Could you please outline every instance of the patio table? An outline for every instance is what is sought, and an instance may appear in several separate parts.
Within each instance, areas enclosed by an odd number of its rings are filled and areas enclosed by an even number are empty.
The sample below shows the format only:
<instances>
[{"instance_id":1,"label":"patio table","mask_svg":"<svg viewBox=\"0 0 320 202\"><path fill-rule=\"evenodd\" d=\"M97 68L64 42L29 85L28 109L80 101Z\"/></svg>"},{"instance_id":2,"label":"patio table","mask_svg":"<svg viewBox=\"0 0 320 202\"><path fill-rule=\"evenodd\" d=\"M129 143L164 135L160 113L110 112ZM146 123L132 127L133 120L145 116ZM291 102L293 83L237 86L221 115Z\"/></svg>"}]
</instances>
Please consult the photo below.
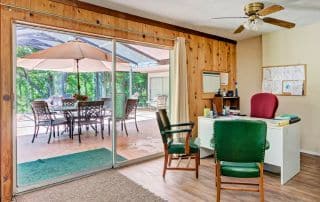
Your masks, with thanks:
<instances>
[{"instance_id":1,"label":"patio table","mask_svg":"<svg viewBox=\"0 0 320 202\"><path fill-rule=\"evenodd\" d=\"M73 106L53 106L49 109L52 110L54 112L62 112L65 116L65 117L71 121L72 121L72 126L74 123L73 124L75 118L76 119L78 115L78 114L74 112L77 112L78 110L78 106L77 105ZM108 111L111 115L112 109L108 107L107 107L103 107L102 109L105 115ZM76 134L72 134L72 136L74 135L78 135Z\"/></svg>"}]
</instances>

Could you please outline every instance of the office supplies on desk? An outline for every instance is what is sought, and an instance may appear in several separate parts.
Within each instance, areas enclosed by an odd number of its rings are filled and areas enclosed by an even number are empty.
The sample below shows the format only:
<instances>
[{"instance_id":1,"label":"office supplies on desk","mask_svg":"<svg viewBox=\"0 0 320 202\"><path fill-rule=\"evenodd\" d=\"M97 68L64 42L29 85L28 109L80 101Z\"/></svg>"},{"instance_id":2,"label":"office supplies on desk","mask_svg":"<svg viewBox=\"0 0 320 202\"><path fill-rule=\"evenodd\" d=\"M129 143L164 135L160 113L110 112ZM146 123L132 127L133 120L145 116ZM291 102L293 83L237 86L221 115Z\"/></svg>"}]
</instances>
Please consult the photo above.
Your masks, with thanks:
<instances>
[{"instance_id":1,"label":"office supplies on desk","mask_svg":"<svg viewBox=\"0 0 320 202\"><path fill-rule=\"evenodd\" d=\"M296 116L298 115L288 114L285 114L275 117L275 120L289 120L289 122L290 124L298 122L301 120L300 117Z\"/></svg>"},{"instance_id":2,"label":"office supplies on desk","mask_svg":"<svg viewBox=\"0 0 320 202\"><path fill-rule=\"evenodd\" d=\"M271 123L271 124L275 126L283 126L291 124L290 123L290 121L288 120L273 120L269 122Z\"/></svg>"},{"instance_id":3,"label":"office supplies on desk","mask_svg":"<svg viewBox=\"0 0 320 202\"><path fill-rule=\"evenodd\" d=\"M210 112L210 108L206 108L205 106L204 111L204 117L209 117Z\"/></svg>"},{"instance_id":4,"label":"office supplies on desk","mask_svg":"<svg viewBox=\"0 0 320 202\"><path fill-rule=\"evenodd\" d=\"M231 90L227 91L227 92L226 96L229 97L233 97L234 96L234 92Z\"/></svg>"}]
</instances>

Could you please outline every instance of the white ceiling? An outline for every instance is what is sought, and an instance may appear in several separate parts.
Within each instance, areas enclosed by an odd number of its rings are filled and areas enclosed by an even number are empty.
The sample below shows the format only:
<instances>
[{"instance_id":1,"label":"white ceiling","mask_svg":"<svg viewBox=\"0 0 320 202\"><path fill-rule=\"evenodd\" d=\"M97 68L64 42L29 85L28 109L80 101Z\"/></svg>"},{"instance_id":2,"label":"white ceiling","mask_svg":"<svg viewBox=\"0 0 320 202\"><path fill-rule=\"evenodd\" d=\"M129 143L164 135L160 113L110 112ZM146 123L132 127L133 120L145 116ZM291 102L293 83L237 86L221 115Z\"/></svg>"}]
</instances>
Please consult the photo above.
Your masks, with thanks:
<instances>
[{"instance_id":1,"label":"white ceiling","mask_svg":"<svg viewBox=\"0 0 320 202\"><path fill-rule=\"evenodd\" d=\"M246 30L239 34L235 35L232 33L240 24L244 22L244 19L236 19L212 20L211 17L238 16L244 16L243 8L245 4L256 1L248 0L81 0L84 2L90 3L139 16L156 20L200 31L207 33L225 37L230 39L239 40L259 35L262 33L285 29L279 27L267 24L263 25L259 32L248 31ZM320 0L270 0L266 1L262 1L265 5L265 7L272 4L279 4L285 7L285 10L284 10L269 16L289 21L296 23L296 26L302 26L318 22L320 22Z\"/></svg>"}]
</instances>

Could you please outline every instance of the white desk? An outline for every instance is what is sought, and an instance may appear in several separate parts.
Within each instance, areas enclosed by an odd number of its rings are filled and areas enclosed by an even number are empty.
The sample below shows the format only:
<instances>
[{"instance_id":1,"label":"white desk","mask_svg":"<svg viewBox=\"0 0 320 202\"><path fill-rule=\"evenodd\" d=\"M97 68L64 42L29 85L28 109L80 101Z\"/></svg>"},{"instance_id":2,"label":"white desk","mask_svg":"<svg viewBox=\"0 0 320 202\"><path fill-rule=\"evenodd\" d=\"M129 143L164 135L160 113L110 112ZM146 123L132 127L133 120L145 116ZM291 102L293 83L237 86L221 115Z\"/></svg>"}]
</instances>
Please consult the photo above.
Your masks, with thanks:
<instances>
[{"instance_id":1,"label":"white desk","mask_svg":"<svg viewBox=\"0 0 320 202\"><path fill-rule=\"evenodd\" d=\"M198 117L198 136L200 140L200 154L201 158L205 157L214 153L213 145L211 145L211 140L213 137L213 128L215 120L232 120L236 119L257 120L262 120L266 122L268 126L267 129L267 139L270 144L270 148L266 150L265 157L265 170L270 170L272 166L267 166L270 165L280 167L281 184L284 184L297 174L300 170L300 123L296 123L285 126L280 127L272 125L268 119L260 119L248 117L242 117L232 116L230 117L219 117L214 119L210 118L202 117Z\"/></svg>"}]
</instances>

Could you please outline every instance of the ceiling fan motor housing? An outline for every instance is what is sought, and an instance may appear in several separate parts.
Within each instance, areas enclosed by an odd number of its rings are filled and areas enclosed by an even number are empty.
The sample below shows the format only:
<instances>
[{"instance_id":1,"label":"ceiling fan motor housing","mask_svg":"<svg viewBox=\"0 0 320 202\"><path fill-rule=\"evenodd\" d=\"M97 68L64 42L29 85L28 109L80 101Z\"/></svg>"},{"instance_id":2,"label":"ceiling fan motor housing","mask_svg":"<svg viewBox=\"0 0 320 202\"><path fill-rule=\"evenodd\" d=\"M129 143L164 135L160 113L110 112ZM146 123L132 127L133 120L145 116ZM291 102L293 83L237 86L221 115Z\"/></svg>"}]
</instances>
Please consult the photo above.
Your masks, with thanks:
<instances>
[{"instance_id":1,"label":"ceiling fan motor housing","mask_svg":"<svg viewBox=\"0 0 320 202\"><path fill-rule=\"evenodd\" d=\"M244 8L245 14L250 17L251 16L256 16L258 11L262 10L264 8L264 4L260 2L254 2L256 3L251 3L246 5Z\"/></svg>"}]
</instances>

